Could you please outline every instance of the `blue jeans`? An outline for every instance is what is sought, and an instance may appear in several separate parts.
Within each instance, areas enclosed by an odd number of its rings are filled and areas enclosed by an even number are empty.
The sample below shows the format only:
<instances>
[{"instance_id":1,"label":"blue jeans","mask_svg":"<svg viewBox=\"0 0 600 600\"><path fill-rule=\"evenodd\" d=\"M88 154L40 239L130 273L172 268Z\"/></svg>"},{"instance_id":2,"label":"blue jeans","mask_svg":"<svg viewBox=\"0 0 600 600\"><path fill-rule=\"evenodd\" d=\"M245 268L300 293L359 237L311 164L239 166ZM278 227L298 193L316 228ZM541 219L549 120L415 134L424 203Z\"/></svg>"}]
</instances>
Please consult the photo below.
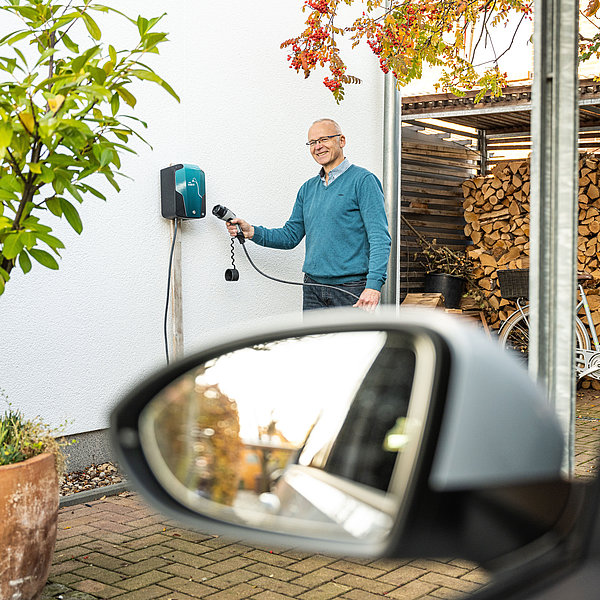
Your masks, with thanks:
<instances>
[{"instance_id":1,"label":"blue jeans","mask_svg":"<svg viewBox=\"0 0 600 600\"><path fill-rule=\"evenodd\" d=\"M308 286L303 286L303 311L325 308L348 306L353 306L358 300L366 285L366 279L360 279L360 280L337 284L333 287L340 289L333 289L330 287ZM304 279L304 283L318 283L305 274Z\"/></svg>"}]
</instances>

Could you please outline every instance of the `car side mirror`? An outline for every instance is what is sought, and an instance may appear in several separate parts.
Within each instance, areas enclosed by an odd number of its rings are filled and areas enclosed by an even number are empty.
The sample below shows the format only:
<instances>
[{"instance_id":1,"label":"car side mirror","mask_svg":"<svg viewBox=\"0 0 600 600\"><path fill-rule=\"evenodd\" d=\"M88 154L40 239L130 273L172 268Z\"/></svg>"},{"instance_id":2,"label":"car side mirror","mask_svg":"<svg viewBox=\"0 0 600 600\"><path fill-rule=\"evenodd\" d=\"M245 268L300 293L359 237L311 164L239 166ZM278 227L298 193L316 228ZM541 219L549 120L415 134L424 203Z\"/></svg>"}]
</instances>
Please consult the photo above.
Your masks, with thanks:
<instances>
[{"instance_id":1,"label":"car side mirror","mask_svg":"<svg viewBox=\"0 0 600 600\"><path fill-rule=\"evenodd\" d=\"M343 310L316 311L296 325L283 321L236 338L221 339L147 378L123 399L112 413L112 433L118 460L142 494L161 511L192 527L250 541L296 546L321 552L375 556L453 555L482 561L500 557L548 533L567 503L570 486L560 476L564 441L556 418L527 374L478 330L436 311L402 310L399 315L382 311L375 315ZM498 534L483 542L479 533L483 527Z\"/></svg>"}]
</instances>

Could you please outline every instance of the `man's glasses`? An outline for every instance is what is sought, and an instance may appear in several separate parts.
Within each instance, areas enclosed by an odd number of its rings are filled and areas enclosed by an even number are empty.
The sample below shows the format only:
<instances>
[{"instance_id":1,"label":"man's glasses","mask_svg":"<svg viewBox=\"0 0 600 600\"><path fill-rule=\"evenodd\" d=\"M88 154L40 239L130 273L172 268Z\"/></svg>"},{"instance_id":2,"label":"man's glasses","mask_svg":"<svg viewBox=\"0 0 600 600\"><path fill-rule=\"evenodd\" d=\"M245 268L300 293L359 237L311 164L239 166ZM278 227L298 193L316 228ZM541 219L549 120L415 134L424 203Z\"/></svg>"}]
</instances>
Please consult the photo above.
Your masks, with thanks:
<instances>
[{"instance_id":1,"label":"man's glasses","mask_svg":"<svg viewBox=\"0 0 600 600\"><path fill-rule=\"evenodd\" d=\"M307 146L312 147L318 144L323 144L327 142L332 138L342 135L343 134L333 134L335 135L324 136L319 138L315 140L311 140L306 143Z\"/></svg>"}]
</instances>

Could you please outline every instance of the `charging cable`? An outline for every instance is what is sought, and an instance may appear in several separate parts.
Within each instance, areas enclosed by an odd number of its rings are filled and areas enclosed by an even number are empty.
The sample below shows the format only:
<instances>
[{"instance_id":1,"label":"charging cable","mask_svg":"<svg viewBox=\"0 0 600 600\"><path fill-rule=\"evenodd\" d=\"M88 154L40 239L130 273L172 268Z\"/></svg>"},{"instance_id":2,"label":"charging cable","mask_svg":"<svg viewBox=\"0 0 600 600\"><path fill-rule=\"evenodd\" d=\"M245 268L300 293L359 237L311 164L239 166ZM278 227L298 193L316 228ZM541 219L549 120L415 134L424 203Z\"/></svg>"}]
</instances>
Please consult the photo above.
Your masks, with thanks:
<instances>
[{"instance_id":1,"label":"charging cable","mask_svg":"<svg viewBox=\"0 0 600 600\"><path fill-rule=\"evenodd\" d=\"M240 226L237 224L238 234L231 241L232 269L228 269L225 273L225 279L228 281L237 281L239 278L239 273L235 267L234 256L234 239L238 239L241 245L251 266L260 274L266 278L276 282L292 285L322 287L337 290L353 297L354 299L359 300L359 297L345 289L331 285L315 283L299 282L287 281L270 276L261 271L254 263L250 257L245 244L245 238ZM212 211L214 216L224 221L228 222L237 217L231 210L222 205L216 205Z\"/></svg>"},{"instance_id":2,"label":"charging cable","mask_svg":"<svg viewBox=\"0 0 600 600\"><path fill-rule=\"evenodd\" d=\"M296 282L279 279L266 274L258 268L252 260L247 250L245 243L245 238L240 226L237 225L238 232L236 236L231 238L231 254L232 268L225 271L225 279L228 281L239 281L239 272L236 268L235 263L234 240L237 239L241 245L251 266L261 275L266 278L276 282L290 285L319 287L333 289L344 293L359 301L358 296L342 288L325 284L301 282ZM173 236L170 252L168 271L167 288L164 318L164 340L166 360L167 364L170 362L168 336L168 315L173 258L178 230L178 225L179 219L175 217ZM232 211L221 205L216 205L213 209L213 214L218 218L227 222L237 217Z\"/></svg>"},{"instance_id":3,"label":"charging cable","mask_svg":"<svg viewBox=\"0 0 600 600\"><path fill-rule=\"evenodd\" d=\"M164 322L164 338L166 358L167 365L169 363L169 349L167 328L168 320L168 311L170 295L170 289L172 266L175 245L178 227L178 220L180 219L174 218L174 230L172 244L170 252L169 265L168 270L167 291L165 307Z\"/></svg>"}]
</instances>

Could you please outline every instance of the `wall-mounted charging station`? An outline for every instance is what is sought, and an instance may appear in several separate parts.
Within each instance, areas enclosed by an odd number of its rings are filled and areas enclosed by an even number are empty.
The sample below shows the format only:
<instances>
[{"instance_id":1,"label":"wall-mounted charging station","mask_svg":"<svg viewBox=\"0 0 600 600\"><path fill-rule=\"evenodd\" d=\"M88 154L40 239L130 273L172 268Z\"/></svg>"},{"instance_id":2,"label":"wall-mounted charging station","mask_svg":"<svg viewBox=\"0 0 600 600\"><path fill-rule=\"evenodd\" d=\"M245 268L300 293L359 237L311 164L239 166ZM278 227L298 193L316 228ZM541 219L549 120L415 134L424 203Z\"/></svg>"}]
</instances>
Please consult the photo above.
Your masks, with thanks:
<instances>
[{"instance_id":1,"label":"wall-mounted charging station","mask_svg":"<svg viewBox=\"0 0 600 600\"><path fill-rule=\"evenodd\" d=\"M160 170L161 200L161 213L164 218L171 220L171 233L172 237L167 284L167 295L164 320L164 335L166 359L169 364L168 322L171 281L173 279L172 337L175 356L181 356L183 351L183 330L181 280L181 244L177 240L178 223L182 219L196 219L206 217L206 197L205 174L198 166L190 164L175 164Z\"/></svg>"},{"instance_id":2,"label":"wall-mounted charging station","mask_svg":"<svg viewBox=\"0 0 600 600\"><path fill-rule=\"evenodd\" d=\"M160 170L161 186L161 208L162 216L168 219L176 219L181 218L185 219L202 218L206 216L206 201L205 174L198 166L189 164L176 164Z\"/></svg>"}]
</instances>

